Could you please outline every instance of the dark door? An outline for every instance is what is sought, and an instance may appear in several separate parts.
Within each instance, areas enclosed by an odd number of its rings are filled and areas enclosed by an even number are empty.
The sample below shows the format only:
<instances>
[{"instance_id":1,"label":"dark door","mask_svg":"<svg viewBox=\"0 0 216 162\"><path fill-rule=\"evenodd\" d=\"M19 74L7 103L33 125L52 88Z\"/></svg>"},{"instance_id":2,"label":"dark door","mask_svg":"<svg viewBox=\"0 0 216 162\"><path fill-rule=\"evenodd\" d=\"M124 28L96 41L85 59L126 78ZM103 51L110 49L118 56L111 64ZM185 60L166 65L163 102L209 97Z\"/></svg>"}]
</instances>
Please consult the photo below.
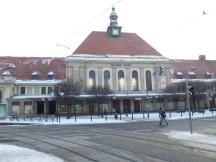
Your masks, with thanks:
<instances>
[{"instance_id":1,"label":"dark door","mask_svg":"<svg viewBox=\"0 0 216 162\"><path fill-rule=\"evenodd\" d=\"M37 114L43 114L44 112L44 102L42 101L38 101L37 104Z\"/></svg>"},{"instance_id":2,"label":"dark door","mask_svg":"<svg viewBox=\"0 0 216 162\"><path fill-rule=\"evenodd\" d=\"M94 112L95 114L94 109L94 104L89 104L89 113L93 114Z\"/></svg>"},{"instance_id":3,"label":"dark door","mask_svg":"<svg viewBox=\"0 0 216 162\"><path fill-rule=\"evenodd\" d=\"M139 113L140 111L140 102L135 100L134 103L134 112Z\"/></svg>"},{"instance_id":4,"label":"dark door","mask_svg":"<svg viewBox=\"0 0 216 162\"><path fill-rule=\"evenodd\" d=\"M113 109L115 109L116 113L119 113L120 111L120 104L119 100L113 100Z\"/></svg>"},{"instance_id":5,"label":"dark door","mask_svg":"<svg viewBox=\"0 0 216 162\"><path fill-rule=\"evenodd\" d=\"M56 102L54 101L49 101L49 114L56 114Z\"/></svg>"},{"instance_id":6,"label":"dark door","mask_svg":"<svg viewBox=\"0 0 216 162\"><path fill-rule=\"evenodd\" d=\"M123 101L123 112L126 113L130 113L130 100L126 99L124 100Z\"/></svg>"}]
</instances>

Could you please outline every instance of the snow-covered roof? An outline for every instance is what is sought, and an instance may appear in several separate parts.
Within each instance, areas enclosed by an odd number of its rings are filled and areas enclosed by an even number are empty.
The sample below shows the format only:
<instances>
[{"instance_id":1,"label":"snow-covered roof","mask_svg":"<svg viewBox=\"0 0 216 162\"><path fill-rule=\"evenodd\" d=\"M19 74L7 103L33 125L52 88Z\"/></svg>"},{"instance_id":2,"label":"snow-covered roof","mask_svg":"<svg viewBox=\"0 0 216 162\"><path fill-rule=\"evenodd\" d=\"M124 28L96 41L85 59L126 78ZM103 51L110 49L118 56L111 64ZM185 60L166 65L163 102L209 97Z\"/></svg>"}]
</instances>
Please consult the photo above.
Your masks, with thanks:
<instances>
[{"instance_id":1,"label":"snow-covered roof","mask_svg":"<svg viewBox=\"0 0 216 162\"><path fill-rule=\"evenodd\" d=\"M39 75L39 72L35 71L31 74L34 75Z\"/></svg>"},{"instance_id":2,"label":"snow-covered roof","mask_svg":"<svg viewBox=\"0 0 216 162\"><path fill-rule=\"evenodd\" d=\"M149 93L145 92L147 93L128 93L130 94L126 93L116 94L111 94L107 95L108 97L119 98L125 98L129 97L136 98L148 97L161 96L165 95L167 96L172 95L172 93L158 92L147 92ZM94 96L94 95L83 94L78 97L80 98L90 98ZM181 94L183 93L178 93Z\"/></svg>"},{"instance_id":3,"label":"snow-covered roof","mask_svg":"<svg viewBox=\"0 0 216 162\"><path fill-rule=\"evenodd\" d=\"M41 85L47 84L52 85L53 84L57 84L63 82L63 80L57 80L53 79L55 80L17 80L16 79L15 84L23 84L21 85L26 84L40 85L43 84Z\"/></svg>"},{"instance_id":4,"label":"snow-covered roof","mask_svg":"<svg viewBox=\"0 0 216 162\"><path fill-rule=\"evenodd\" d=\"M135 55L132 56L128 55L108 55L110 54L104 55L96 55L80 54L78 55L74 54L67 57L68 60L81 61L99 61L108 62L106 61L115 62L126 62L147 61L160 61L169 62L169 59L165 57L161 56L147 55L149 56Z\"/></svg>"},{"instance_id":5,"label":"snow-covered roof","mask_svg":"<svg viewBox=\"0 0 216 162\"><path fill-rule=\"evenodd\" d=\"M50 95L41 95L33 96L23 95L21 96L13 96L12 99L14 100L18 100L31 99L50 99L53 97Z\"/></svg>"},{"instance_id":6,"label":"snow-covered roof","mask_svg":"<svg viewBox=\"0 0 216 162\"><path fill-rule=\"evenodd\" d=\"M11 76L11 73L9 71L5 71L1 74L4 76Z\"/></svg>"},{"instance_id":7,"label":"snow-covered roof","mask_svg":"<svg viewBox=\"0 0 216 162\"><path fill-rule=\"evenodd\" d=\"M193 82L198 82L196 81L205 82L212 82L216 81L216 79L188 79L188 81ZM175 83L176 82L185 82L186 79L171 79L171 82Z\"/></svg>"},{"instance_id":8,"label":"snow-covered roof","mask_svg":"<svg viewBox=\"0 0 216 162\"><path fill-rule=\"evenodd\" d=\"M206 72L206 75L212 75L208 72Z\"/></svg>"},{"instance_id":9,"label":"snow-covered roof","mask_svg":"<svg viewBox=\"0 0 216 162\"><path fill-rule=\"evenodd\" d=\"M183 75L183 73L181 72L176 72L176 75Z\"/></svg>"},{"instance_id":10,"label":"snow-covered roof","mask_svg":"<svg viewBox=\"0 0 216 162\"><path fill-rule=\"evenodd\" d=\"M191 75L197 75L192 71L188 71L188 74Z\"/></svg>"},{"instance_id":11,"label":"snow-covered roof","mask_svg":"<svg viewBox=\"0 0 216 162\"><path fill-rule=\"evenodd\" d=\"M53 71L51 71L47 74L50 75L55 75Z\"/></svg>"}]
</instances>

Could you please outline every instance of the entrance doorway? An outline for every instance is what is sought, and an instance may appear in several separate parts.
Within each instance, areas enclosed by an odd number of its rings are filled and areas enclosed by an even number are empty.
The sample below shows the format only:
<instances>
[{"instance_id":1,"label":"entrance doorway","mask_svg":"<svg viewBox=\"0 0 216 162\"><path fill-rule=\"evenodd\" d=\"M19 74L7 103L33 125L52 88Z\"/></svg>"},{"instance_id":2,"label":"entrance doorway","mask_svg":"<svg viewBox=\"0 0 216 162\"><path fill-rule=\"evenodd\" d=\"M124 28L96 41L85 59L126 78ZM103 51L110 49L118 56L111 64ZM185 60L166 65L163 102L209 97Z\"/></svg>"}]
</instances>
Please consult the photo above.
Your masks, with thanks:
<instances>
[{"instance_id":1,"label":"entrance doorway","mask_svg":"<svg viewBox=\"0 0 216 162\"><path fill-rule=\"evenodd\" d=\"M94 114L95 113L94 110L94 104L89 104L89 113Z\"/></svg>"},{"instance_id":2,"label":"entrance doorway","mask_svg":"<svg viewBox=\"0 0 216 162\"><path fill-rule=\"evenodd\" d=\"M136 100L134 102L134 112L138 113L141 112L140 109L140 102Z\"/></svg>"},{"instance_id":3,"label":"entrance doorway","mask_svg":"<svg viewBox=\"0 0 216 162\"><path fill-rule=\"evenodd\" d=\"M53 115L56 114L56 102L54 101L49 101L49 114Z\"/></svg>"},{"instance_id":4,"label":"entrance doorway","mask_svg":"<svg viewBox=\"0 0 216 162\"><path fill-rule=\"evenodd\" d=\"M44 112L44 102L42 101L38 101L37 104L37 114L43 114Z\"/></svg>"},{"instance_id":5,"label":"entrance doorway","mask_svg":"<svg viewBox=\"0 0 216 162\"><path fill-rule=\"evenodd\" d=\"M119 113L120 111L120 100L113 100L113 109L115 109L116 113Z\"/></svg>"},{"instance_id":6,"label":"entrance doorway","mask_svg":"<svg viewBox=\"0 0 216 162\"><path fill-rule=\"evenodd\" d=\"M130 113L131 112L130 107L130 100L126 99L124 100L123 101L123 112L126 113Z\"/></svg>"}]
</instances>

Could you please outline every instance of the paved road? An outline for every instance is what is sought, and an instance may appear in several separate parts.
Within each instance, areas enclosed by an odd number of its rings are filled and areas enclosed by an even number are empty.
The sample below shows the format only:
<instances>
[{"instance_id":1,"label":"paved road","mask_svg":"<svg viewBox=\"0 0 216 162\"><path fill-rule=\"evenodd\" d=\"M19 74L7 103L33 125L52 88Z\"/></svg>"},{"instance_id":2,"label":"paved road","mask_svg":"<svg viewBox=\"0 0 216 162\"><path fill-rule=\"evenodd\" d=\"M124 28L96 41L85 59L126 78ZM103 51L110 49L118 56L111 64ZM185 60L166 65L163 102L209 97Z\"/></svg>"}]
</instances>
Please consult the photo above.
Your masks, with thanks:
<instances>
[{"instance_id":1,"label":"paved road","mask_svg":"<svg viewBox=\"0 0 216 162\"><path fill-rule=\"evenodd\" d=\"M189 124L188 120L178 120L174 121L169 121L169 127L159 127L157 122L152 121L150 122L136 122L124 124L87 125L77 126L73 125L49 126L34 125L26 126L10 126L0 125L0 142L10 144L16 145L33 149L57 156L69 162L166 162L216 162L216 147L212 145L206 145L201 143L183 142L179 140L175 140L167 137L163 133L173 130L182 131L189 131ZM212 118L198 119L194 119L193 124L194 132L215 135L216 137L216 117L210 117Z\"/></svg>"}]
</instances>

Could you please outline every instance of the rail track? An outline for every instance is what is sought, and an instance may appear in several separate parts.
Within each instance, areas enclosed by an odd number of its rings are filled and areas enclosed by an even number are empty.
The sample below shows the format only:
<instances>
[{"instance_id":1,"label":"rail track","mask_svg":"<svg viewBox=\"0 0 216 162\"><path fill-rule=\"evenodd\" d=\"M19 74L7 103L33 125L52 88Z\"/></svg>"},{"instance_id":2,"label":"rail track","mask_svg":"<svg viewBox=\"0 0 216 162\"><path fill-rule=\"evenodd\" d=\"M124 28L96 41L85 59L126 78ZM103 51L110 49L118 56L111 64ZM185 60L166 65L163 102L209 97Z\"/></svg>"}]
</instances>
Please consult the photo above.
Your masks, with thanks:
<instances>
[{"instance_id":1,"label":"rail track","mask_svg":"<svg viewBox=\"0 0 216 162\"><path fill-rule=\"evenodd\" d=\"M43 145L51 146L60 151L65 151L72 156L76 156L80 157L85 161L91 161L89 162L96 161L100 161L99 155L103 154L117 160L127 162L125 161L132 162L140 161L132 156L126 156L128 152L132 155L137 155L138 153L134 151L127 148L123 148L118 146L112 146L114 149L123 151L126 154L118 154L118 152L111 151L108 147L103 147L97 144L93 145L90 144L88 145L81 143L78 141L73 141L69 139L63 138L62 134L68 134L64 137L73 137L80 134L85 134L86 132L91 136L98 135L105 137L116 139L121 139L130 140L139 143L149 143L152 145L161 145L165 147L171 147L186 151L192 151L206 153L210 155L216 155L216 151L205 148L198 148L194 146L186 146L182 143L178 142L173 142L168 140L164 140L158 139L154 137L149 133L145 133L141 135L140 133L129 132L125 131L126 134L123 134L117 130L90 128L88 131L85 130L90 127L83 126L79 129L70 130L67 128L63 128L60 130L57 129L60 127L54 127L49 131L45 129L40 129L34 132L34 134L30 134L25 130L20 129L1 132L0 137L10 135L16 139L12 139L18 142L22 145L22 143L28 147L44 152L48 153L52 153L43 148L39 147L34 144L40 143ZM142 154L146 159L150 159L153 161L169 161L166 159L160 158L156 156L152 156L148 154ZM75 148L77 147L84 148L88 148L88 152L83 152ZM216 157L212 156L206 157L208 161L215 161ZM99 156L93 157L91 152L97 151ZM69 161L72 159L63 157L64 160ZM70 147L70 145L74 145L74 147Z\"/></svg>"}]
</instances>

